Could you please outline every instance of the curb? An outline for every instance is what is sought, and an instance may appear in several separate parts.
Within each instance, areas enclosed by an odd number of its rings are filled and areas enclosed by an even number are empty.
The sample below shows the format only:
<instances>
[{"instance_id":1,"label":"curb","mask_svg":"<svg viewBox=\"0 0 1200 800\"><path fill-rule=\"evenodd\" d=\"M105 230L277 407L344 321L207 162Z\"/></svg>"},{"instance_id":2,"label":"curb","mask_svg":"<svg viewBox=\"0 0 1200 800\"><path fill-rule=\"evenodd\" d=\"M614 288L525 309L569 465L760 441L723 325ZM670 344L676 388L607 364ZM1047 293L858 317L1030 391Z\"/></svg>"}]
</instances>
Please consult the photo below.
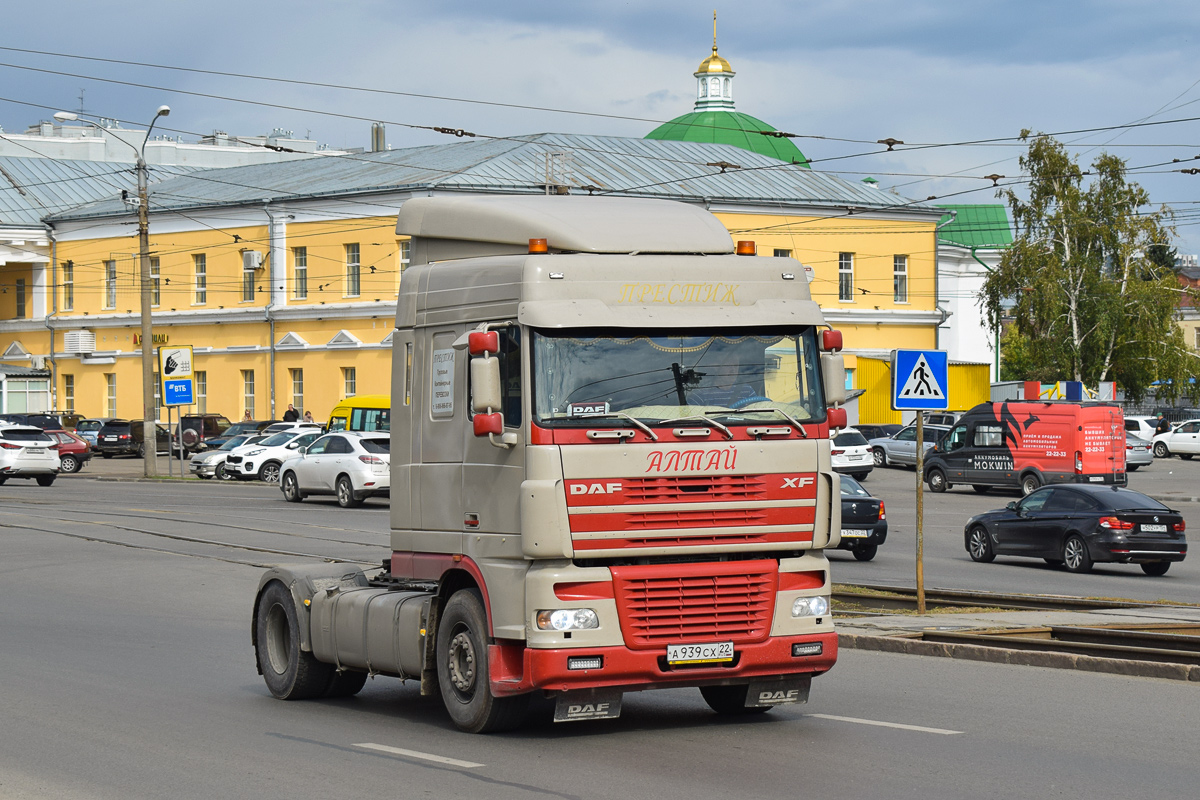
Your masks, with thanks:
<instances>
[{"instance_id":1,"label":"curb","mask_svg":"<svg viewBox=\"0 0 1200 800\"><path fill-rule=\"evenodd\" d=\"M839 647L850 649L952 658L1016 665L1078 670L1141 677L1200 682L1200 665L1193 665L1104 658L1066 653L1019 650L994 647L928 642L919 639L839 633Z\"/></svg>"}]
</instances>

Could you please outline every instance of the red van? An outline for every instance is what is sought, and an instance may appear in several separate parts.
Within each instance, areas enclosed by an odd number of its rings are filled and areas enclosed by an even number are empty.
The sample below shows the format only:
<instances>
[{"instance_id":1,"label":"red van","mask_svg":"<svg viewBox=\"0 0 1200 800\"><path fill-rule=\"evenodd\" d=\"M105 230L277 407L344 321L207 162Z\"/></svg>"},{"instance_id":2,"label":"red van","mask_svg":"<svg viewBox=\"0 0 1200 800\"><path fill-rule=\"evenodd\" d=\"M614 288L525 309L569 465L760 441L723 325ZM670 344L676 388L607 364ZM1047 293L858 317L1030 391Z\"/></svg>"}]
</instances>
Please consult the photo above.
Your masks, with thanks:
<instances>
[{"instance_id":1,"label":"red van","mask_svg":"<svg viewBox=\"0 0 1200 800\"><path fill-rule=\"evenodd\" d=\"M1124 419L1121 408L1110 404L1045 401L984 402L964 414L934 448L926 453L923 476L931 491L942 492L956 484L969 484L980 494L994 487L1019 488L1026 495L1043 485L1061 483L1126 484Z\"/></svg>"}]
</instances>

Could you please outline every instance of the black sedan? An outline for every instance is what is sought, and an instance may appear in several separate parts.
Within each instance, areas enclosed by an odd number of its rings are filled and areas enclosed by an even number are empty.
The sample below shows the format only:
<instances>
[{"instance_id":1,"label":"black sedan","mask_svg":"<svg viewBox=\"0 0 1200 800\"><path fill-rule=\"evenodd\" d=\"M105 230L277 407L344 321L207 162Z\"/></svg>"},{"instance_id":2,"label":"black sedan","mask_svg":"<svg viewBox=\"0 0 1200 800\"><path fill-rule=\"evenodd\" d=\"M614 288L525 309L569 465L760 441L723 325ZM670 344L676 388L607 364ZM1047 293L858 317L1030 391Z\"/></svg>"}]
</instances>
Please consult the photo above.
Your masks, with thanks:
<instances>
[{"instance_id":1,"label":"black sedan","mask_svg":"<svg viewBox=\"0 0 1200 800\"><path fill-rule=\"evenodd\" d=\"M870 495L854 478L841 474L841 539L837 549L850 550L858 561L870 561L876 554L879 545L883 544L887 535L887 525L884 502Z\"/></svg>"},{"instance_id":2,"label":"black sedan","mask_svg":"<svg viewBox=\"0 0 1200 800\"><path fill-rule=\"evenodd\" d=\"M1065 566L1070 572L1085 573L1090 571L1095 562L1137 563L1147 575L1160 576L1167 572L1171 563L1184 560L1187 549L1185 533L1186 524L1181 515L1144 494L1124 488L1108 486L1073 485L1045 487L1002 509L971 517L964 529L965 548L975 562L992 562L997 555L1043 558L1051 566Z\"/></svg>"}]
</instances>

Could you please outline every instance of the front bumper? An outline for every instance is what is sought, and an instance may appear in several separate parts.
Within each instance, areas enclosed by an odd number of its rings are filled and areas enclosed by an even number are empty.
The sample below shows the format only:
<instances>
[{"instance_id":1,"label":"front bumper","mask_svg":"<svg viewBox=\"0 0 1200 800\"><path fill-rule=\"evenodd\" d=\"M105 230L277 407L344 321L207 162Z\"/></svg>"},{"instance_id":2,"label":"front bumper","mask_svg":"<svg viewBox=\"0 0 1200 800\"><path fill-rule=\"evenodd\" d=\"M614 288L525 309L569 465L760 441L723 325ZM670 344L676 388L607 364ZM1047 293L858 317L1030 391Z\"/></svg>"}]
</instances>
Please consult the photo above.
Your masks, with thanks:
<instances>
[{"instance_id":1,"label":"front bumper","mask_svg":"<svg viewBox=\"0 0 1200 800\"><path fill-rule=\"evenodd\" d=\"M735 645L735 661L725 665L710 665L672 668L666 665L664 649L634 650L624 646L584 647L565 649L537 649L518 644L498 644L489 646L489 668L492 692L497 696L516 695L536 690L559 691L604 687L634 690L745 683L751 679L803 675L819 675L831 669L837 659L837 633L831 630L826 633L771 637L761 642ZM603 659L602 668L593 670L568 670L568 658L598 656ZM792 656L792 646L817 643L822 645L821 655Z\"/></svg>"},{"instance_id":2,"label":"front bumper","mask_svg":"<svg viewBox=\"0 0 1200 800\"><path fill-rule=\"evenodd\" d=\"M190 462L189 466L189 470L192 474L202 476L215 476L216 470L216 463L212 463L204 462L205 463Z\"/></svg>"}]
</instances>

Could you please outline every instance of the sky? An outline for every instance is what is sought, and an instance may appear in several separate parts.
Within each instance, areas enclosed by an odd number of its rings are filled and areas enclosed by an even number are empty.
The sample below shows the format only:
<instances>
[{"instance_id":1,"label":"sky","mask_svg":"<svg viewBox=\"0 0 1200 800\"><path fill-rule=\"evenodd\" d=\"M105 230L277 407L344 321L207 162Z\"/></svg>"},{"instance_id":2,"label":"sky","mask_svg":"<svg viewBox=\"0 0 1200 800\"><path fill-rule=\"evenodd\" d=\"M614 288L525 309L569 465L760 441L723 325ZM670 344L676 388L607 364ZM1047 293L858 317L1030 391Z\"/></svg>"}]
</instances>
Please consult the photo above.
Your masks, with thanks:
<instances>
[{"instance_id":1,"label":"sky","mask_svg":"<svg viewBox=\"0 0 1200 800\"><path fill-rule=\"evenodd\" d=\"M1200 155L1200 3L1166 0L1151 4L1122 1L896 2L775 0L622 2L581 0L459 0L453 3L364 0L249 5L60 0L52 5L22 3L6 8L0 48L0 127L13 134L61 109L86 112L139 126L163 103L173 111L155 127L189 140L216 130L249 137L281 128L336 148L368 146L372 120L386 123L388 144L395 148L451 141L450 137L413 126L439 126L498 136L553 132L642 137L659 123L692 110L695 68L712 48L712 10L718 12L718 46L734 68L736 108L791 134L814 168L854 180L869 176L906 197L950 203L998 202L988 174L1018 180L1021 129L1056 134L1086 164L1106 150L1124 159L1155 205L1167 204L1175 213L1179 252L1200 253L1200 176L1178 172ZM95 58L329 84L328 88L113 63ZM873 142L890 137L906 142L889 153ZM1135 123L1141 127L1072 133ZM454 99L402 97L399 92Z\"/></svg>"}]
</instances>

